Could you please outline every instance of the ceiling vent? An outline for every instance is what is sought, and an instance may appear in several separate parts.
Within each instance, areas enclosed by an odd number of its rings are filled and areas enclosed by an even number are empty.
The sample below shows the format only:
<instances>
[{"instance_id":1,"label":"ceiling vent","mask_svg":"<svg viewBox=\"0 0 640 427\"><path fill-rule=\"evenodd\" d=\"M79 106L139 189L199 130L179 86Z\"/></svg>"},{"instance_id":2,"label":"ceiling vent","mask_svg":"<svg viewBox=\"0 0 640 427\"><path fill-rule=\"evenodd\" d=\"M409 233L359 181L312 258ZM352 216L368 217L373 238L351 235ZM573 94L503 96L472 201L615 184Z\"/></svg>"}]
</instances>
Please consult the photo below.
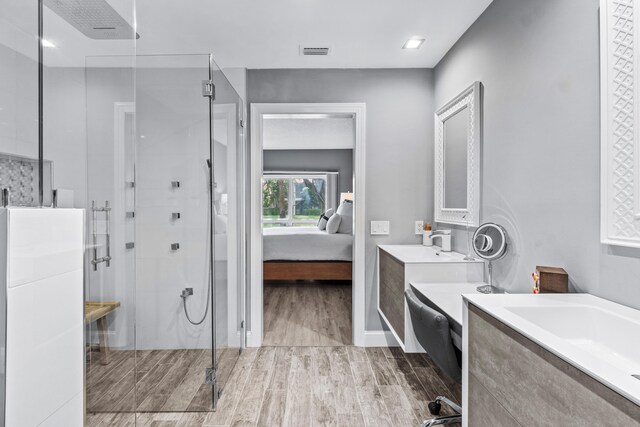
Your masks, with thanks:
<instances>
[{"instance_id":1,"label":"ceiling vent","mask_svg":"<svg viewBox=\"0 0 640 427\"><path fill-rule=\"evenodd\" d=\"M331 47L311 46L304 46L300 45L300 56L326 56L331 54Z\"/></svg>"}]
</instances>

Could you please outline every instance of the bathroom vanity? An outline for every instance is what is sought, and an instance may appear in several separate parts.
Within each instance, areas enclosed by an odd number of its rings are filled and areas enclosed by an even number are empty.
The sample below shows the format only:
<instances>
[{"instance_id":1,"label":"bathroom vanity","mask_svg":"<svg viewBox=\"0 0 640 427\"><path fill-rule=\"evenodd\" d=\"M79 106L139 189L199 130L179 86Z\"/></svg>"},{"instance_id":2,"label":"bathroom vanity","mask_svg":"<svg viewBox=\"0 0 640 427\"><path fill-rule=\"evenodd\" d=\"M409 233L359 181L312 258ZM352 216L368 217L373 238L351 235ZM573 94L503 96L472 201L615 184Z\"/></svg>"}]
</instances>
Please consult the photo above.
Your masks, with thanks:
<instances>
[{"instance_id":1,"label":"bathroom vanity","mask_svg":"<svg viewBox=\"0 0 640 427\"><path fill-rule=\"evenodd\" d=\"M414 333L404 293L411 283L431 283L452 284L464 282L482 282L484 264L480 261L464 261L464 255L454 252L443 252L436 246L430 247L419 245L378 245L378 311L402 348L406 352L425 352L418 342Z\"/></svg>"},{"instance_id":2,"label":"bathroom vanity","mask_svg":"<svg viewBox=\"0 0 640 427\"><path fill-rule=\"evenodd\" d=\"M465 413L464 425L497 425L501 426L524 425L600 425L640 426L640 311L636 310L587 294L544 295L484 295L464 295L465 302L463 336L463 405Z\"/></svg>"}]
</instances>

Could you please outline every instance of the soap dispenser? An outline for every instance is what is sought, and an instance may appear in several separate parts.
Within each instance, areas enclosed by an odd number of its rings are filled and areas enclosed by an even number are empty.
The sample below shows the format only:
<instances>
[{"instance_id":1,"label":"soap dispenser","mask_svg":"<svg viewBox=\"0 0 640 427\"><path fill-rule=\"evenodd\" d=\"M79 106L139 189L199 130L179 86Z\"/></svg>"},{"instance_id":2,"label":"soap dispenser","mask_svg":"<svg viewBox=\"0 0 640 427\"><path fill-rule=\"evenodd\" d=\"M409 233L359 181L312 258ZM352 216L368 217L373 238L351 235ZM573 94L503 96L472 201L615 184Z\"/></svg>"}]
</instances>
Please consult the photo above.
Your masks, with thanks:
<instances>
[{"instance_id":1,"label":"soap dispenser","mask_svg":"<svg viewBox=\"0 0 640 427\"><path fill-rule=\"evenodd\" d=\"M422 244L425 246L433 246L433 242L431 238L432 232L432 228L430 223L428 223L424 225L423 234L423 240Z\"/></svg>"}]
</instances>

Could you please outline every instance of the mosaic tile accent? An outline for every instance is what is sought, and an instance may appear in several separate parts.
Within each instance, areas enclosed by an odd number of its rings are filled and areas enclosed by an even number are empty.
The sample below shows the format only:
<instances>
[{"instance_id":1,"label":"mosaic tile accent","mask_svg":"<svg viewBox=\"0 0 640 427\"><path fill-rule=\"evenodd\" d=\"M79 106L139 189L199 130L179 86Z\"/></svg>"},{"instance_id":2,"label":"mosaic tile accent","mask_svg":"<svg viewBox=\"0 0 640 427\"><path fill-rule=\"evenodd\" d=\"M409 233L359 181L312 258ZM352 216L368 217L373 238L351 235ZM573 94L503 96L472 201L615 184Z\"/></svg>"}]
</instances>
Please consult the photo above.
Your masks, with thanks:
<instances>
[{"instance_id":1,"label":"mosaic tile accent","mask_svg":"<svg viewBox=\"0 0 640 427\"><path fill-rule=\"evenodd\" d=\"M38 160L4 154L0 154L0 189L9 188L11 206L37 206L39 202L38 197ZM51 180L52 162L45 161L44 169L45 181L45 191L51 188Z\"/></svg>"}]
</instances>

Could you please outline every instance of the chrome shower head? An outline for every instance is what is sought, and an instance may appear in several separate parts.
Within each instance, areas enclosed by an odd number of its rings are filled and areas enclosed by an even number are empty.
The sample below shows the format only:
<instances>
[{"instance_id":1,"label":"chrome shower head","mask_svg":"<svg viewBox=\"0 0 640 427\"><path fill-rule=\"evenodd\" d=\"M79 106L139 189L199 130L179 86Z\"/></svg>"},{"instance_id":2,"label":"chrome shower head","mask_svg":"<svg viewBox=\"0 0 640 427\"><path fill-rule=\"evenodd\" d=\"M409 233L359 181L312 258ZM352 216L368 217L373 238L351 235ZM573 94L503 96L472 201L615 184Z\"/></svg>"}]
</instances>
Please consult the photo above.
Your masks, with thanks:
<instances>
[{"instance_id":1,"label":"chrome shower head","mask_svg":"<svg viewBox=\"0 0 640 427\"><path fill-rule=\"evenodd\" d=\"M122 40L139 38L139 36L128 22L105 0L43 0L43 4L89 38L99 40Z\"/></svg>"}]
</instances>

